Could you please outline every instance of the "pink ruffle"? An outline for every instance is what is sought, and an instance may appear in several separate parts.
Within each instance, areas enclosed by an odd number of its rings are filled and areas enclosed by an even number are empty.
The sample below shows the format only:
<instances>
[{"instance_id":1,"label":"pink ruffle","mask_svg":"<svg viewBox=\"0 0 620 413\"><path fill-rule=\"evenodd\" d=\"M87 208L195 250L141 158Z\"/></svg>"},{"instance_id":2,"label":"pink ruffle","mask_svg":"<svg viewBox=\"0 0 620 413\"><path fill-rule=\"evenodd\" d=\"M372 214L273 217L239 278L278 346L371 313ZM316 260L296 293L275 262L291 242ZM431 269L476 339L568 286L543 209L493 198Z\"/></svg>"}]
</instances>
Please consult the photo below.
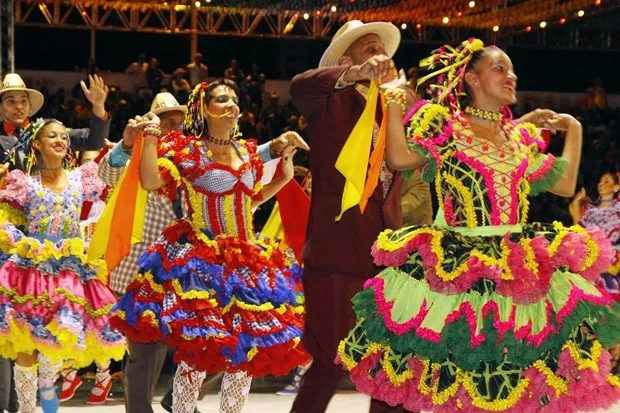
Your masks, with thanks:
<instances>
[{"instance_id":1,"label":"pink ruffle","mask_svg":"<svg viewBox=\"0 0 620 413\"><path fill-rule=\"evenodd\" d=\"M606 382L610 369L610 354L603 350L601 357L598 361L598 372L588 369L580 370L569 354L567 349L560 354L556 376L562 376L568 380L568 391L557 398L555 389L548 385L545 376L534 367L530 367L522 372L522 376L528 378L530 382L518 402L512 407L502 411L516 413L541 411L541 398L548 397L549 403L542 410L551 412L574 413L610 407L620 399L620 390ZM479 413L481 409L473 406L471 397L461 385L455 395L440 406L433 406L431 394L423 396L418 389L424 366L418 357L412 357L407 363L414 376L399 386L392 385L383 369L373 376L367 373L374 370L381 358L381 354L377 353L362 359L357 366L350 371L350 378L358 390L376 399L384 401L392 406L403 405L405 409L413 411L425 410L440 413L452 413L456 412ZM434 373L432 382L437 379L438 373Z\"/></svg>"},{"instance_id":2,"label":"pink ruffle","mask_svg":"<svg viewBox=\"0 0 620 413\"><path fill-rule=\"evenodd\" d=\"M98 201L106 186L104 182L98 177L98 168L96 163L92 161L89 161L80 166L79 170L81 174L81 179L85 201L94 202Z\"/></svg>"},{"instance_id":3,"label":"pink ruffle","mask_svg":"<svg viewBox=\"0 0 620 413\"><path fill-rule=\"evenodd\" d=\"M433 290L445 294L455 294L465 292L476 282L484 278L495 281L497 293L511 297L519 304L530 304L536 302L548 293L555 267L567 266L573 272L581 275L590 282L594 283L599 276L610 264L614 255L614 249L601 231L595 228L586 229L598 247L598 255L594 263L583 270L589 252L584 234L569 232L563 239L553 256L548 255L549 242L543 235L530 239L530 245L538 271L534 272L525 267L526 251L519 243L510 241L510 234L505 234L504 241L509 252L507 264L512 274L512 280L502 280L502 269L494 265L487 265L474 256L469 256L466 261L467 269L452 281L445 281L436 274L436 266L440 265L437 255L433 252L431 243L433 235L426 233L415 235L400 248L393 251L379 249L376 242L372 248L375 265L398 267L405 263L412 251L418 250L422 266L427 270L425 277Z\"/></svg>"},{"instance_id":4,"label":"pink ruffle","mask_svg":"<svg viewBox=\"0 0 620 413\"><path fill-rule=\"evenodd\" d=\"M86 325L98 331L106 325L111 314L107 314L99 317L93 317L85 310L84 305L70 301L68 297L61 293L56 292L57 287L66 290L79 299L84 299L90 306L95 311L116 303L115 297L108 288L103 285L98 279L92 279L84 283L76 274L69 270L63 270L54 275L44 275L32 268L22 268L14 262L9 260L0 269L0 286L8 290L15 290L17 296L23 296L31 294L37 297L47 293L49 298L41 304L34 304L31 300L21 303L11 299L8 295L0 293L0 304L6 304L10 302L15 311L28 317L40 317L47 323L51 322L60 308L65 307L83 316Z\"/></svg>"},{"instance_id":5,"label":"pink ruffle","mask_svg":"<svg viewBox=\"0 0 620 413\"><path fill-rule=\"evenodd\" d=\"M7 176L5 180L4 185L0 191L0 202L10 204L12 207L23 208L27 201L30 199L33 188L31 178L26 175L20 170L12 170Z\"/></svg>"},{"instance_id":6,"label":"pink ruffle","mask_svg":"<svg viewBox=\"0 0 620 413\"><path fill-rule=\"evenodd\" d=\"M538 169L527 177L528 182L533 182L542 178L551 170L554 165L555 161L555 157L551 154L547 154L544 161Z\"/></svg>"}]
</instances>

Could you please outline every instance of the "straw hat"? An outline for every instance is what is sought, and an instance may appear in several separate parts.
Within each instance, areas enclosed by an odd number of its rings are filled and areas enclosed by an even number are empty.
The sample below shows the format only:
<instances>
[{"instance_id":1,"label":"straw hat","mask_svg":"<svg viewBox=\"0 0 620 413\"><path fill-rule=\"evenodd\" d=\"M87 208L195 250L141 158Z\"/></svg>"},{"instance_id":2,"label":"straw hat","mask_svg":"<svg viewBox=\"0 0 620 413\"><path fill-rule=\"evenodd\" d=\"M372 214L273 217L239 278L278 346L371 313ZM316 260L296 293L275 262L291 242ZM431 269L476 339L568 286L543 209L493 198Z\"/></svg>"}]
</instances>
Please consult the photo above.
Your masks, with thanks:
<instances>
[{"instance_id":1,"label":"straw hat","mask_svg":"<svg viewBox=\"0 0 620 413\"><path fill-rule=\"evenodd\" d=\"M364 23L358 20L351 20L344 24L336 33L333 37L328 47L325 51L319 63L319 67L328 67L337 66L339 60L350 46L358 39L368 34L376 34L382 39L388 56L392 58L396 51L399 45L401 37L399 29L391 23L381 22Z\"/></svg>"},{"instance_id":2,"label":"straw hat","mask_svg":"<svg viewBox=\"0 0 620 413\"><path fill-rule=\"evenodd\" d=\"M180 111L185 114L187 111L187 107L184 105L180 105L173 95L168 92L163 92L156 95L151 105L150 111L156 115L160 115L161 113L173 111Z\"/></svg>"},{"instance_id":3,"label":"straw hat","mask_svg":"<svg viewBox=\"0 0 620 413\"><path fill-rule=\"evenodd\" d=\"M30 106L30 110L28 114L29 117L34 115L42 106L44 102L44 97L42 93L36 90L28 88L26 86L19 74L15 73L8 73L5 77L0 88L0 100L2 94L11 91L23 91L27 93L29 97ZM0 120L4 119L3 118L2 114L0 114Z\"/></svg>"}]
</instances>

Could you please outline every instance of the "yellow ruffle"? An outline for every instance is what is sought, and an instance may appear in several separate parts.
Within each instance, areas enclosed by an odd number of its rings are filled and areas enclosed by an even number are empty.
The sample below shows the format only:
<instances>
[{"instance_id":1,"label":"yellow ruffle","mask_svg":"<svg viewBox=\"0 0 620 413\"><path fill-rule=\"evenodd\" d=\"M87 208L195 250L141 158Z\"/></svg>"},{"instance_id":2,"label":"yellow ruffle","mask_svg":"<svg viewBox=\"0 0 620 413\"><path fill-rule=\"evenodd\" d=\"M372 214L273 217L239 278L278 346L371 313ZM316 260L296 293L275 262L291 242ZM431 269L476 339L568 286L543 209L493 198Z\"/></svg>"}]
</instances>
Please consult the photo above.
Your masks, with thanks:
<instances>
[{"instance_id":1,"label":"yellow ruffle","mask_svg":"<svg viewBox=\"0 0 620 413\"><path fill-rule=\"evenodd\" d=\"M124 341L111 345L103 344L95 333L89 332L85 338L85 346L78 346L78 336L73 332L62 328L53 321L45 327L56 337L58 343L54 345L37 340L31 335L29 327L10 319L9 324L10 335L0 335L0 354L3 358L16 359L19 352L29 354L37 351L54 361L60 361L72 359L76 368L86 367L95 362L106 364L110 360L120 360L124 357L125 349Z\"/></svg>"},{"instance_id":2,"label":"yellow ruffle","mask_svg":"<svg viewBox=\"0 0 620 413\"><path fill-rule=\"evenodd\" d=\"M86 253L87 249L84 241L80 238L72 238L63 240L59 247L48 240L40 241L37 239L25 236L10 246L8 242L8 232L5 230L0 230L0 245L3 253L8 254L14 254L32 261L35 264L52 260L58 260L71 257L78 258L81 264L94 271L98 280L107 286L107 278L108 274L107 267L104 260L98 258L89 260Z\"/></svg>"}]
</instances>

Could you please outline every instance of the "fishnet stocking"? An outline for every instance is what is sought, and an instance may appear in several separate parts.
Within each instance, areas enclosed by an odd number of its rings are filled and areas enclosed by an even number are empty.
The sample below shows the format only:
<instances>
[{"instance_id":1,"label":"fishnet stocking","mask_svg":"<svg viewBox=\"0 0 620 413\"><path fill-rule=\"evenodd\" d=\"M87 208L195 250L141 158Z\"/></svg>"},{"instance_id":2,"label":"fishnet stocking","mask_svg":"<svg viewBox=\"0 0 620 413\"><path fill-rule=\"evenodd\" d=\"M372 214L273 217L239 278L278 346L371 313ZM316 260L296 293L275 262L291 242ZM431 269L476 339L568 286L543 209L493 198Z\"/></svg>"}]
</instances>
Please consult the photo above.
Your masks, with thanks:
<instances>
[{"instance_id":1,"label":"fishnet stocking","mask_svg":"<svg viewBox=\"0 0 620 413\"><path fill-rule=\"evenodd\" d=\"M51 400L55 398L55 393L56 391L54 385L58 377L58 374L62 365L62 361L53 362L49 359L40 353L38 354L39 369L38 384L40 389L48 389L41 391L41 397L47 400Z\"/></svg>"},{"instance_id":2,"label":"fishnet stocking","mask_svg":"<svg viewBox=\"0 0 620 413\"><path fill-rule=\"evenodd\" d=\"M197 371L190 367L185 362L181 362L177 368L173 384L173 413L193 413L195 408L198 395L202 382L206 376L205 372Z\"/></svg>"},{"instance_id":3,"label":"fishnet stocking","mask_svg":"<svg viewBox=\"0 0 620 413\"><path fill-rule=\"evenodd\" d=\"M245 372L227 373L224 374L221 386L220 399L220 413L241 413L247 400L250 389L252 378Z\"/></svg>"},{"instance_id":4,"label":"fishnet stocking","mask_svg":"<svg viewBox=\"0 0 620 413\"><path fill-rule=\"evenodd\" d=\"M37 388L37 368L36 364L31 367L25 367L15 364L14 369L14 376L15 386L21 412L26 413L34 413L36 408Z\"/></svg>"}]
</instances>

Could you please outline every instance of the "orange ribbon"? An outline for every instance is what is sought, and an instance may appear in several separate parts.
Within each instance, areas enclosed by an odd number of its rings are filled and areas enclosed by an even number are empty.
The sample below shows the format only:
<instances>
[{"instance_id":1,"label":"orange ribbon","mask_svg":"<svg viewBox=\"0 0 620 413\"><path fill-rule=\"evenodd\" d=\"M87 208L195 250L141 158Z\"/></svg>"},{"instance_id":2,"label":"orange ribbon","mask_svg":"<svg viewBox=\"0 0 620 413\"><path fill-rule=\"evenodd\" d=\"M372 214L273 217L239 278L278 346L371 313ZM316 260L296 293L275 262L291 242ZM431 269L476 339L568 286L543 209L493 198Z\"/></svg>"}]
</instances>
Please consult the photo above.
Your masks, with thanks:
<instances>
[{"instance_id":1,"label":"orange ribbon","mask_svg":"<svg viewBox=\"0 0 620 413\"><path fill-rule=\"evenodd\" d=\"M382 118L376 143L373 151L369 159L369 165L370 165L359 205L362 214L363 214L367 205L369 199L374 192L377 186L385 153L386 146L387 124L387 117L385 99L384 95L380 93L381 98Z\"/></svg>"}]
</instances>

